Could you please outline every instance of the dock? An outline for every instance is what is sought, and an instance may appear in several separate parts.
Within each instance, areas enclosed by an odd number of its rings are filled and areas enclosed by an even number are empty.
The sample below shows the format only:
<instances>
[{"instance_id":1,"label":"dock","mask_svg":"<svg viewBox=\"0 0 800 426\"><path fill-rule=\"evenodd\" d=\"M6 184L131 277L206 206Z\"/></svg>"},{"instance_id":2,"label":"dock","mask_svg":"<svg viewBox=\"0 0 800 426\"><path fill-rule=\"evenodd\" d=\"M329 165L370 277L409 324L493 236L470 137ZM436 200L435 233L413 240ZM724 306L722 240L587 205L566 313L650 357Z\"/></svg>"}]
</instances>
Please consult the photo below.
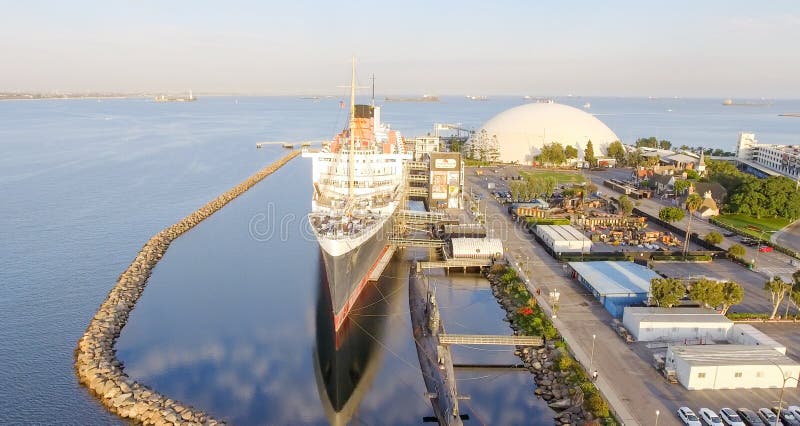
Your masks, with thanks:
<instances>
[{"instance_id":1,"label":"dock","mask_svg":"<svg viewBox=\"0 0 800 426\"><path fill-rule=\"evenodd\" d=\"M265 146L274 145L279 145L287 149L294 149L295 146L298 145L301 147L309 147L313 144L321 142L317 141L311 141L291 142L287 142L270 141L266 142L260 142L256 143L256 148L260 149Z\"/></svg>"}]
</instances>

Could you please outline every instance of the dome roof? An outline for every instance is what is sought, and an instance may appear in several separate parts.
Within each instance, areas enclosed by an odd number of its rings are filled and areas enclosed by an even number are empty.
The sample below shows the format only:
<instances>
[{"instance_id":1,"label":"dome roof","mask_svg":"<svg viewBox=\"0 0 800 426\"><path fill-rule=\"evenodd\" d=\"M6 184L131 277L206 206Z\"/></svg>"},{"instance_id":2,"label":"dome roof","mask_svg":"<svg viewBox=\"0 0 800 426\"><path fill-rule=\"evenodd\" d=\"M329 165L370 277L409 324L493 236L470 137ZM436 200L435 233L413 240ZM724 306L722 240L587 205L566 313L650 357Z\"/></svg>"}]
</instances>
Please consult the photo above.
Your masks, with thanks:
<instances>
[{"instance_id":1,"label":"dome roof","mask_svg":"<svg viewBox=\"0 0 800 426\"><path fill-rule=\"evenodd\" d=\"M581 159L587 142L591 140L594 148L595 156L604 156L607 148L610 143L619 139L613 131L597 118L579 109L567 105L550 103L531 103L509 109L495 116L485 123L471 138L471 142L486 138L488 144L496 144L499 151L499 160L505 162L530 163L540 152L541 147L552 142L559 142L564 146L571 145L578 149Z\"/></svg>"}]
</instances>

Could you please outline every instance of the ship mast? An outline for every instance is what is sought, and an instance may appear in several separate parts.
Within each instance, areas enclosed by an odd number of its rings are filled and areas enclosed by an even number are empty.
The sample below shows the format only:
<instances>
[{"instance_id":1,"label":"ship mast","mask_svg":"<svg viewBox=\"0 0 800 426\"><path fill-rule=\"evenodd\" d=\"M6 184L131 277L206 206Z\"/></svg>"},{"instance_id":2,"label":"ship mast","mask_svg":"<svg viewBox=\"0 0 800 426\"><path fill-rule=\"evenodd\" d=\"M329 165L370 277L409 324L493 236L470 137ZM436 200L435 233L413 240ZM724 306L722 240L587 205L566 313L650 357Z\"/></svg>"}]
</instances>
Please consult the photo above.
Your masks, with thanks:
<instances>
[{"instance_id":1,"label":"ship mast","mask_svg":"<svg viewBox=\"0 0 800 426\"><path fill-rule=\"evenodd\" d=\"M348 160L349 168L349 195L351 202L354 194L354 160L355 138L354 134L355 130L355 57L352 58L351 89L349 131L349 156Z\"/></svg>"}]
</instances>

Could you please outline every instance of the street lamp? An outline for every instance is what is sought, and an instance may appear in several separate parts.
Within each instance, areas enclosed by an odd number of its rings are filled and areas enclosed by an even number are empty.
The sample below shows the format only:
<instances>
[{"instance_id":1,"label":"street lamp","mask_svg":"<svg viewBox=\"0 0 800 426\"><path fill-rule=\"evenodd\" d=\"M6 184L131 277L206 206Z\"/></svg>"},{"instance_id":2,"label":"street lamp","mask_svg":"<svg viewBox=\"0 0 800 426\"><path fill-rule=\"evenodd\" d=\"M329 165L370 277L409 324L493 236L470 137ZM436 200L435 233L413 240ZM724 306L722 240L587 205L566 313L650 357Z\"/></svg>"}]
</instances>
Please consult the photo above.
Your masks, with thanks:
<instances>
[{"instance_id":1,"label":"street lamp","mask_svg":"<svg viewBox=\"0 0 800 426\"><path fill-rule=\"evenodd\" d=\"M656 426L658 425L658 421L660 413L660 410L656 410L655 412L656 416L655 425Z\"/></svg>"},{"instance_id":2,"label":"street lamp","mask_svg":"<svg viewBox=\"0 0 800 426\"><path fill-rule=\"evenodd\" d=\"M590 360L590 370L592 369L593 365L593 360L595 345L596 338L596 334L592 334L592 346Z\"/></svg>"},{"instance_id":3,"label":"street lamp","mask_svg":"<svg viewBox=\"0 0 800 426\"><path fill-rule=\"evenodd\" d=\"M779 395L778 408L776 415L776 419L773 426L777 426L779 422L780 415L782 407L783 395L785 388L786 383L791 379L793 379L800 384L797 377L791 376L786 375L781 367L774 361L770 362L780 370L783 381L780 393Z\"/></svg>"}]
</instances>

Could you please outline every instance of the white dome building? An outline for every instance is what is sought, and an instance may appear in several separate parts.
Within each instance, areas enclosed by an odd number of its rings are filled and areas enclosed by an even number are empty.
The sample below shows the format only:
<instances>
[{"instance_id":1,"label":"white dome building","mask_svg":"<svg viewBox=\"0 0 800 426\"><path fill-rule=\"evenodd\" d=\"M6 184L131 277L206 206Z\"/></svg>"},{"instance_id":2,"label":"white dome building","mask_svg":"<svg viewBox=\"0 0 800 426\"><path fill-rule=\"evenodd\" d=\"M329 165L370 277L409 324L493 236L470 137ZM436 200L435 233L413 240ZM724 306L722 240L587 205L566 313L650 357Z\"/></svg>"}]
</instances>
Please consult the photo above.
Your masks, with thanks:
<instances>
[{"instance_id":1,"label":"white dome building","mask_svg":"<svg viewBox=\"0 0 800 426\"><path fill-rule=\"evenodd\" d=\"M570 145L578 149L579 157L583 159L583 153L588 139L592 141L595 157L605 156L608 145L619 139L613 131L597 118L579 109L567 105L550 103L531 103L509 109L493 117L471 136L469 143L478 146L482 145L499 150L499 162L517 162L521 164L531 164L535 156L539 154L542 146L557 141L564 146Z\"/></svg>"}]
</instances>

